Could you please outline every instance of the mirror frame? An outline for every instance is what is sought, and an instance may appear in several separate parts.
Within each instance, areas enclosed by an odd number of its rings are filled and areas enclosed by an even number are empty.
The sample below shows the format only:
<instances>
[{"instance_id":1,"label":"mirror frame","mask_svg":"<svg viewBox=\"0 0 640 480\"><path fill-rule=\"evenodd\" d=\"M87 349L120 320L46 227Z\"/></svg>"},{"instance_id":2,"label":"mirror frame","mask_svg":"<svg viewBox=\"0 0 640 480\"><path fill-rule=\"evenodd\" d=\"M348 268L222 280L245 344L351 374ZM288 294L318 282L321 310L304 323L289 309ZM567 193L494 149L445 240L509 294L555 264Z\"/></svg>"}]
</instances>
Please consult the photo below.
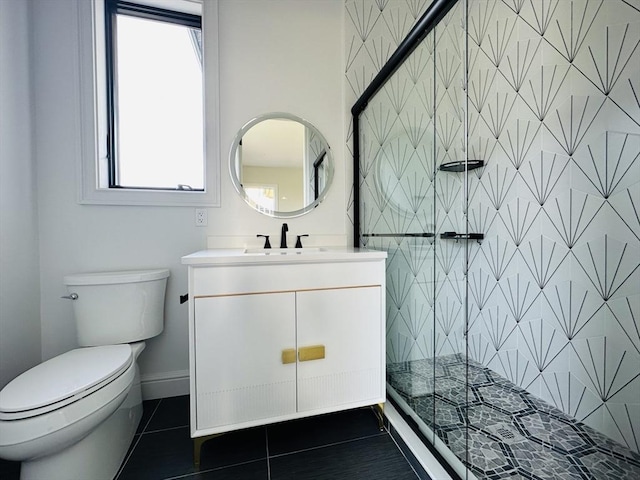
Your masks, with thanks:
<instances>
[{"instance_id":1,"label":"mirror frame","mask_svg":"<svg viewBox=\"0 0 640 480\"><path fill-rule=\"evenodd\" d=\"M234 187L238 193L248 205L258 212L273 218L289 218L301 216L308 213L317 207L325 198L332 183L334 174L334 161L331 149L325 138L319 130L313 125L307 121L290 113L278 112L273 112L257 116L244 125L236 135L232 144L229 155L229 168L231 180ZM326 182L325 186L316 199L311 203L300 209L291 211L276 211L270 212L263 209L247 195L238 177L237 152L238 147L243 137L250 128L261 122L270 119L283 119L295 121L302 124L306 127L313 131L316 136L324 143L326 155Z\"/></svg>"}]
</instances>

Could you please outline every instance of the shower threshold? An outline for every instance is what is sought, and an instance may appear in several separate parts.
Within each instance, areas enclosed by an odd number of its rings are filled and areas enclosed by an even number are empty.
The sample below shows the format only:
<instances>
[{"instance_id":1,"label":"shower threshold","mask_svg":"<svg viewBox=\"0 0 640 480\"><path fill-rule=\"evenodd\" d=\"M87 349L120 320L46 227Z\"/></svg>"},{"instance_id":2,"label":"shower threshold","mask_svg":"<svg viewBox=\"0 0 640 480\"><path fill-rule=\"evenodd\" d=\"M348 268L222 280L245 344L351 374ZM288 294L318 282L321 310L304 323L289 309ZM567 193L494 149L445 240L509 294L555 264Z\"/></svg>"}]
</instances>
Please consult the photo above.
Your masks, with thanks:
<instances>
[{"instance_id":1,"label":"shower threshold","mask_svg":"<svg viewBox=\"0 0 640 480\"><path fill-rule=\"evenodd\" d=\"M640 479L640 454L616 442L524 390L490 369L457 353L428 359L387 364L387 380L392 392L403 400L400 405L411 409L413 417L417 416L479 480L513 479L518 478L541 480L597 479L634 480ZM468 388L464 380L468 373Z\"/></svg>"}]
</instances>

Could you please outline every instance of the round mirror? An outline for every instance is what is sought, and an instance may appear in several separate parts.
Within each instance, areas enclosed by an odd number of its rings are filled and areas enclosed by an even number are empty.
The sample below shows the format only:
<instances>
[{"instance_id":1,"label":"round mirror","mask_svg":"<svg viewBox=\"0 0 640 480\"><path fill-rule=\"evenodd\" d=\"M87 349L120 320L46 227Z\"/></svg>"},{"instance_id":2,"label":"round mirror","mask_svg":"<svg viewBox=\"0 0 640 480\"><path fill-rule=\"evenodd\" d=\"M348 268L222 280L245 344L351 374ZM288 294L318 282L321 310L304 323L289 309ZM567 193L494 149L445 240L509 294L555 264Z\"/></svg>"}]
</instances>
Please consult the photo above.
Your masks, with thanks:
<instances>
[{"instance_id":1,"label":"round mirror","mask_svg":"<svg viewBox=\"0 0 640 480\"><path fill-rule=\"evenodd\" d=\"M237 191L250 206L260 212L270 216L282 218L300 216L314 209L325 197L333 177L333 159L328 143L317 129L307 121L287 113L273 113L260 116L247 123L236 135L230 151L230 172L232 181Z\"/></svg>"}]
</instances>

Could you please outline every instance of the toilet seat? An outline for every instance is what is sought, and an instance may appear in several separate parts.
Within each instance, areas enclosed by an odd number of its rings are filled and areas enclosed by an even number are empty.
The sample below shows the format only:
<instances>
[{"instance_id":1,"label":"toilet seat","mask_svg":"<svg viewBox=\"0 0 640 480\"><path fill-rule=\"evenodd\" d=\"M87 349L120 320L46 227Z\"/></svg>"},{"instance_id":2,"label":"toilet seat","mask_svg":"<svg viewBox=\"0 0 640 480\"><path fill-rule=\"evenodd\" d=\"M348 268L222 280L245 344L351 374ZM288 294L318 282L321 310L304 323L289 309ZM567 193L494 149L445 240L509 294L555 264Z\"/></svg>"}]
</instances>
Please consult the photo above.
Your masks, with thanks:
<instances>
[{"instance_id":1,"label":"toilet seat","mask_svg":"<svg viewBox=\"0 0 640 480\"><path fill-rule=\"evenodd\" d=\"M131 346L126 344L79 348L65 353L40 364L11 381L0 393L0 420L19 420L44 414L59 409L91 394L112 382L124 373L134 361Z\"/></svg>"},{"instance_id":2,"label":"toilet seat","mask_svg":"<svg viewBox=\"0 0 640 480\"><path fill-rule=\"evenodd\" d=\"M7 420L0 418L0 454L3 458L16 461L30 461L43 455L50 455L66 448L85 436L113 414L123 402L134 385L137 377L137 365L134 359L126 370L109 382L97 385L85 391L83 396L79 395L67 404L45 413Z\"/></svg>"}]
</instances>

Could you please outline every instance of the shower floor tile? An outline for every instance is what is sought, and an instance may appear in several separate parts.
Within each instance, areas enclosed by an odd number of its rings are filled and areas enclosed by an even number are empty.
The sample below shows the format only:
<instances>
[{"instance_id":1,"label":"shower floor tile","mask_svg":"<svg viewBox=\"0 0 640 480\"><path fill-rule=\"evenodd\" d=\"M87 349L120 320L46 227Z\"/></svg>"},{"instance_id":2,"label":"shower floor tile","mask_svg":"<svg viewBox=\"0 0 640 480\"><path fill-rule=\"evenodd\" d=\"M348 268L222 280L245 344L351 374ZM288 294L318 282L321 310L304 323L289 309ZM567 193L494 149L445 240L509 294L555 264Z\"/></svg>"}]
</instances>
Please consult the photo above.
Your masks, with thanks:
<instances>
[{"instance_id":1,"label":"shower floor tile","mask_svg":"<svg viewBox=\"0 0 640 480\"><path fill-rule=\"evenodd\" d=\"M469 468L479 480L513 479L552 480L596 479L601 480L640 480L640 455L576 420L512 383L495 372L469 359L468 366L463 355L455 354L428 359L387 365L387 382L406 402L410 407ZM463 381L468 372L468 389Z\"/></svg>"}]
</instances>

